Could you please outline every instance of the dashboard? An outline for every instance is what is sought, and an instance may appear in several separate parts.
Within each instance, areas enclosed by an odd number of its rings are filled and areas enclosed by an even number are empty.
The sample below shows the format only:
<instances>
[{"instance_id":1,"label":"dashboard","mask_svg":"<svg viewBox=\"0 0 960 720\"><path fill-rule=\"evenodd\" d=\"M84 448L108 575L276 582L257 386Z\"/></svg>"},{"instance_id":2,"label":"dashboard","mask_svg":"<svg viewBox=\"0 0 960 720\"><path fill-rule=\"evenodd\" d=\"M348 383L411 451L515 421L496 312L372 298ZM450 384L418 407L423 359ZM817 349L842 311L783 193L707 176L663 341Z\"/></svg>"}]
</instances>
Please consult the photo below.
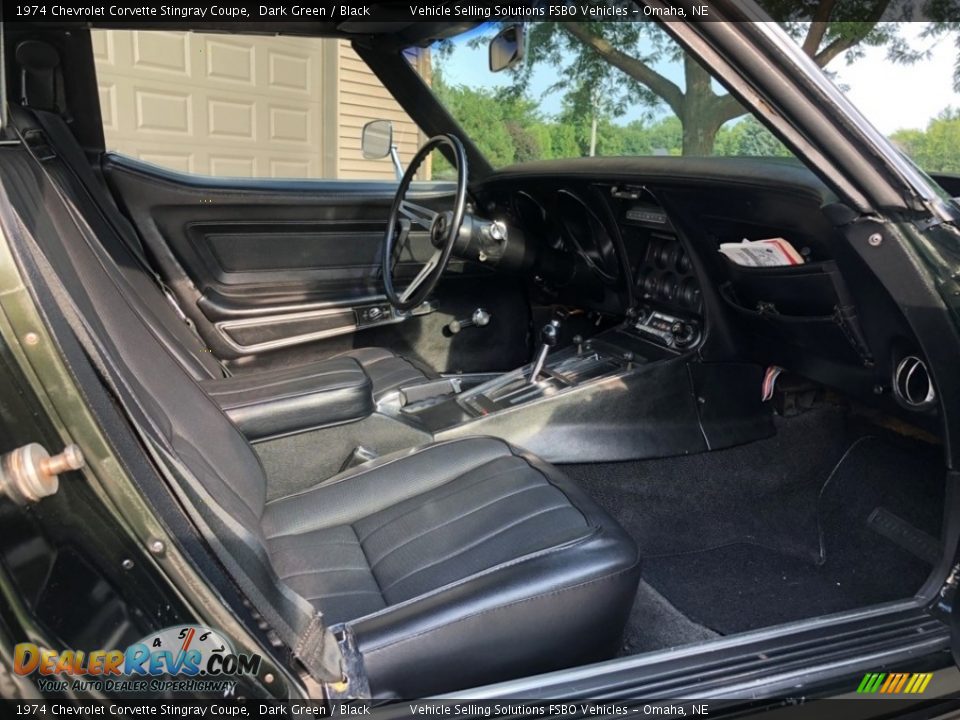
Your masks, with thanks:
<instances>
[{"instance_id":1,"label":"dashboard","mask_svg":"<svg viewBox=\"0 0 960 720\"><path fill-rule=\"evenodd\" d=\"M789 158L595 158L527 163L498 171L474 188L480 213L518 227L537 251L528 272L533 286L549 302L585 309L620 322L620 327L672 353L690 353L699 362L750 362L766 367L776 365L889 410L931 414L934 409L904 402L895 377L905 358L922 358L921 350L901 310L844 235L853 215L813 173ZM768 238L786 238L805 259L798 267L738 268L718 251L721 243Z\"/></svg>"},{"instance_id":2,"label":"dashboard","mask_svg":"<svg viewBox=\"0 0 960 720\"><path fill-rule=\"evenodd\" d=\"M528 241L538 244L539 254L533 278L537 287L558 302L613 316L629 317L631 328L642 337L663 347L679 351L693 348L703 337L703 295L691 252L687 249L653 191L639 184L566 181L555 181L529 189L499 188L486 195L483 210L487 217L504 218L509 224L522 230Z\"/></svg>"}]
</instances>

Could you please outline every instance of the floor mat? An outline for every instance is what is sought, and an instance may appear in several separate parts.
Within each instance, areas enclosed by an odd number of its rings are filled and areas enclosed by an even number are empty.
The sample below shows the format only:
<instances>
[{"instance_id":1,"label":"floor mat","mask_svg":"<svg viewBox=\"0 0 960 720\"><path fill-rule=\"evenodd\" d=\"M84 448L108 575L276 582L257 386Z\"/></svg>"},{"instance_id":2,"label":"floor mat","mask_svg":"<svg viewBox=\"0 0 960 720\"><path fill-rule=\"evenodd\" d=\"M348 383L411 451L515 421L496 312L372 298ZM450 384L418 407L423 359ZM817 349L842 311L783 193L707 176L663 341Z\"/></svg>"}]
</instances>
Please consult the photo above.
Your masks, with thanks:
<instances>
[{"instance_id":1,"label":"floor mat","mask_svg":"<svg viewBox=\"0 0 960 720\"><path fill-rule=\"evenodd\" d=\"M644 556L644 580L694 625L728 634L911 596L925 580L931 566L872 527L868 520L880 507L923 533L939 537L944 488L941 449L863 426L848 425L839 409L823 409L778 423L778 436L742 447L689 457L618 464L567 466L567 470L634 535ZM631 617L628 636L646 633L642 612ZM671 641L661 637L637 645Z\"/></svg>"}]
</instances>

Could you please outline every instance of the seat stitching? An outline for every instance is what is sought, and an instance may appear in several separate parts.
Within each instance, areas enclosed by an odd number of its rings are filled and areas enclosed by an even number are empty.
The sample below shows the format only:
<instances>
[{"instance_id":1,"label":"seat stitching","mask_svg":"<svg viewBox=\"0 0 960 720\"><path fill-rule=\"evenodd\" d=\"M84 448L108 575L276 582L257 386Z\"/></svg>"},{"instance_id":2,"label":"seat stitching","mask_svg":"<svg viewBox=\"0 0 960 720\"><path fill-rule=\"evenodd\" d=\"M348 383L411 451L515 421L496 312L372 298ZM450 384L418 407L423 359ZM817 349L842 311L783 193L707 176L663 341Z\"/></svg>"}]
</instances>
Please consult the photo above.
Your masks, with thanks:
<instances>
[{"instance_id":1,"label":"seat stitching","mask_svg":"<svg viewBox=\"0 0 960 720\"><path fill-rule=\"evenodd\" d=\"M436 497L430 498L431 502L442 501L473 488L478 484L488 482L493 479L513 472L522 470L523 466L513 466L482 477L463 487L456 488ZM390 524L399 520L422 509L422 504L392 518L389 518L365 534L362 538L358 536L358 541L362 544L366 542L375 534ZM492 464L502 458L497 458L474 468L445 482L444 485L450 485L463 478L470 473ZM397 503L394 507L406 501L419 496L415 495Z\"/></svg>"},{"instance_id":2,"label":"seat stitching","mask_svg":"<svg viewBox=\"0 0 960 720\"><path fill-rule=\"evenodd\" d=\"M355 619L355 621L377 617L381 617L384 613L411 606L415 604L435 597L511 568L575 549L597 538L601 532L600 528L592 528L591 531L580 537L546 548L527 553L522 556L503 562L486 569L474 573L466 577L455 580L411 598L393 603L381 610ZM635 564L640 562L639 553Z\"/></svg>"},{"instance_id":3,"label":"seat stitching","mask_svg":"<svg viewBox=\"0 0 960 720\"><path fill-rule=\"evenodd\" d=\"M547 598L583 588L593 584L613 581L624 575L634 571L640 564L639 556L637 561L628 567L598 578L594 578L577 584L524 598L505 604L479 611L457 619L451 622L443 623L435 627L424 630L408 637L403 637L375 648L364 648L364 654L372 654L414 640L422 636L445 629L468 620L531 602ZM384 609L389 611L392 606L388 606Z\"/></svg>"},{"instance_id":4,"label":"seat stitching","mask_svg":"<svg viewBox=\"0 0 960 720\"><path fill-rule=\"evenodd\" d=\"M316 545L333 545L354 546L358 543L347 541L328 541L320 540L311 544ZM288 535L274 536L270 538L266 538L269 540L276 539L282 539L290 537L296 537L298 534L290 534ZM317 531L308 531L312 533ZM306 532L302 534L307 534Z\"/></svg>"},{"instance_id":5,"label":"seat stitching","mask_svg":"<svg viewBox=\"0 0 960 720\"><path fill-rule=\"evenodd\" d=\"M411 451L374 466L346 474L339 474L343 477L334 476L314 486L268 501L267 505L294 498L359 477L365 476L374 471L384 467L388 467L401 461L414 457L420 453L426 453L436 448L445 447L460 442L468 442L479 439L486 440L498 440L483 436L475 436L470 438L455 438L411 449ZM528 462L510 451L509 447L506 443L500 442L506 447L508 452L486 459L462 472L460 477L495 460L505 457L512 457L530 466ZM440 484L446 484L448 480Z\"/></svg>"},{"instance_id":6,"label":"seat stitching","mask_svg":"<svg viewBox=\"0 0 960 720\"><path fill-rule=\"evenodd\" d=\"M308 375L299 375L295 373L301 366L290 368L284 368L282 372L277 372L273 378L265 378L262 382L241 387L222 390L207 391L208 395L228 394L240 390L257 390L296 381L306 381L330 375L353 373L365 375L362 367L346 368L341 368L318 370ZM256 373L250 373L250 375L241 375L228 378L216 378L204 381L204 386L227 386L241 384L249 381L250 376ZM264 370L261 374L266 375L276 371ZM321 364L327 361L321 360Z\"/></svg>"},{"instance_id":7,"label":"seat stitching","mask_svg":"<svg viewBox=\"0 0 960 720\"><path fill-rule=\"evenodd\" d=\"M374 562L371 566L371 571L375 570L380 563L392 554L413 542L437 530L457 522L473 514L481 511L507 499L531 490L540 489L544 487L542 484L534 484L511 492L501 496L463 513L440 524L432 527L416 535L393 547Z\"/></svg>"},{"instance_id":8,"label":"seat stitching","mask_svg":"<svg viewBox=\"0 0 960 720\"><path fill-rule=\"evenodd\" d=\"M279 576L281 580L287 580L292 578L303 577L315 574L331 573L336 572L348 572L365 571L369 573L370 568L366 566L356 566L356 567L322 568L300 571Z\"/></svg>"},{"instance_id":9,"label":"seat stitching","mask_svg":"<svg viewBox=\"0 0 960 720\"><path fill-rule=\"evenodd\" d=\"M456 551L411 571L382 588L384 593L404 581L415 575L461 555L483 544L506 531L523 524L537 517L559 510L570 508L572 506L568 503L549 507L503 526Z\"/></svg>"},{"instance_id":10,"label":"seat stitching","mask_svg":"<svg viewBox=\"0 0 960 720\"><path fill-rule=\"evenodd\" d=\"M357 545L367 564L369 575L379 592L381 599L385 606L388 605L379 581L370 568L370 560L366 553L366 551L360 541L355 528L354 528L352 524L349 526L357 541Z\"/></svg>"},{"instance_id":11,"label":"seat stitching","mask_svg":"<svg viewBox=\"0 0 960 720\"><path fill-rule=\"evenodd\" d=\"M379 592L372 590L358 590L354 591L345 591L333 593L310 596L306 596L303 598L309 601L337 597L357 595L368 595L366 594L380 595Z\"/></svg>"},{"instance_id":12,"label":"seat stitching","mask_svg":"<svg viewBox=\"0 0 960 720\"><path fill-rule=\"evenodd\" d=\"M309 388L301 391L261 398L255 398L234 404L229 404L229 399L220 404L227 410L234 410L261 405L266 406L283 401L295 400L302 397L317 396L317 400L321 400L323 395L344 390L358 390L362 393L368 388L364 385L346 384L324 387L323 389ZM325 404L329 399L324 399Z\"/></svg>"},{"instance_id":13,"label":"seat stitching","mask_svg":"<svg viewBox=\"0 0 960 720\"><path fill-rule=\"evenodd\" d=\"M367 376L360 367L319 371L306 376L290 375L269 381L243 386L239 388L216 389L216 385L220 384L222 381L215 379L211 381L205 381L204 387L214 386L214 390L206 390L210 396L220 396L255 391L295 382L304 382L331 375L342 374L355 374ZM238 384L248 376L242 376L226 379L234 379L238 381L232 384Z\"/></svg>"}]
</instances>

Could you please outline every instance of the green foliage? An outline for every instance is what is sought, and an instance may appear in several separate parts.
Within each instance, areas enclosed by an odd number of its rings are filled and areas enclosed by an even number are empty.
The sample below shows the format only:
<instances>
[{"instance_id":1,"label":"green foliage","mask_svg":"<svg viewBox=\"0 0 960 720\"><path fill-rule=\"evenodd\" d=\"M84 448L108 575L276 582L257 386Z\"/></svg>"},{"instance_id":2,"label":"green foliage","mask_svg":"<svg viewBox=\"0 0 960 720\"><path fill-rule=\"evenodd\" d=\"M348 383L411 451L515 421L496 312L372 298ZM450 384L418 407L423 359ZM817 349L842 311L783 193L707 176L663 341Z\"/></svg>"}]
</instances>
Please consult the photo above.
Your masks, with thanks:
<instances>
[{"instance_id":1,"label":"green foliage","mask_svg":"<svg viewBox=\"0 0 960 720\"><path fill-rule=\"evenodd\" d=\"M913 160L919 167L928 172L960 173L960 111L949 107L928 123L926 130L900 130L891 135L891 140Z\"/></svg>"},{"instance_id":2,"label":"green foliage","mask_svg":"<svg viewBox=\"0 0 960 720\"><path fill-rule=\"evenodd\" d=\"M434 89L444 104L459 121L481 152L496 166L542 159L585 157L589 152L592 117L590 110L577 102L576 96L565 100L562 111L554 118L544 117L529 98L508 91L448 85L438 71L434 77ZM635 120L620 125L610 115L601 115L597 120L596 156L682 155L683 127L678 117L670 115L654 121ZM789 152L769 131L752 117L726 124L717 135L713 153L720 155L789 156ZM433 160L433 177L448 177L453 171L438 153Z\"/></svg>"},{"instance_id":3,"label":"green foliage","mask_svg":"<svg viewBox=\"0 0 960 720\"><path fill-rule=\"evenodd\" d=\"M721 128L715 139L714 151L715 155L736 156L769 157L792 157L791 153L775 136L753 117L749 117L734 121Z\"/></svg>"},{"instance_id":4,"label":"green foliage","mask_svg":"<svg viewBox=\"0 0 960 720\"><path fill-rule=\"evenodd\" d=\"M551 67L556 79L546 92L562 94L565 99L564 121L574 121L574 137L582 155L589 146L593 120L597 125L597 155L630 152L645 145L632 145L622 121L628 112L643 114L644 121L670 110L682 123L681 143L675 146L673 137L653 139L654 147L693 155L720 154L785 154L785 147L755 123L728 125L746 112L730 95L722 93L699 64L685 61L683 50L658 24L651 22L606 22L585 20L581 13L576 21L529 23L525 61L510 71L512 86L502 94L521 98L529 90L536 67ZM930 56L929 47L914 47L903 37L901 20L909 19L912 3L898 4L891 0L758 0L760 5L788 32L822 69L842 57L848 64L862 58L866 47L883 47L890 62L912 64ZM923 33L924 39L935 40L951 35L960 51L960 23L952 22L958 0L931 0L923 5L934 21ZM582 0L585 4L634 8L629 0ZM664 65L682 63L683 82L676 82L676 73L664 73ZM954 72L954 87L960 93L960 60ZM486 37L471 41L476 47L484 43Z\"/></svg>"},{"instance_id":5,"label":"green foliage","mask_svg":"<svg viewBox=\"0 0 960 720\"><path fill-rule=\"evenodd\" d=\"M523 125L526 119L520 113L525 107L518 103L504 103L489 90L468 87L464 85L450 86L443 80L442 73L438 71L433 76L433 90L443 104L458 121L469 136L475 140L482 138L482 150L493 165L498 166L513 163L516 156L514 140L507 126L507 122ZM435 164L435 174L439 171Z\"/></svg>"}]
</instances>

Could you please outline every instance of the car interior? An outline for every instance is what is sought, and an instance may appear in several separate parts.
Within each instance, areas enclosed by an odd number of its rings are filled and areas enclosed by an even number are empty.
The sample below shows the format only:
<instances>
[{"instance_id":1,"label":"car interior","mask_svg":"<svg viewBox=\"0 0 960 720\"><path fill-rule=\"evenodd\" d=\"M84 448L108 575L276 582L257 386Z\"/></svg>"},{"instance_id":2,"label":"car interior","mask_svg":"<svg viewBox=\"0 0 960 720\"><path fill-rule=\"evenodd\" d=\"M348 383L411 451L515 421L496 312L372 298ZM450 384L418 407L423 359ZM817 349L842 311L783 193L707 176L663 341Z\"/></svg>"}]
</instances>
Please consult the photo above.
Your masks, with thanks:
<instances>
[{"instance_id":1,"label":"car interior","mask_svg":"<svg viewBox=\"0 0 960 720\"><path fill-rule=\"evenodd\" d=\"M91 68L63 61L90 49L88 31L66 33L7 32L8 139L0 148L0 187L11 209L0 220L27 265L101 354L97 369L113 378L112 394L188 479L182 501L187 517L210 526L232 557L262 573L278 596L295 596L321 613L325 626L353 634L374 697L390 699L440 693L607 659L696 643L914 596L941 559L945 485L940 400L920 344L896 303L850 242L883 228L853 221L855 213L800 161L782 158L592 158L522 163L474 179L455 132L441 143L459 171L457 182L399 182L227 179L183 174L106 150L81 119L97 103ZM717 250L722 243L784 237L805 257L802 265L758 268L737 265ZM384 292L384 278L408 290Z\"/></svg>"}]
</instances>

